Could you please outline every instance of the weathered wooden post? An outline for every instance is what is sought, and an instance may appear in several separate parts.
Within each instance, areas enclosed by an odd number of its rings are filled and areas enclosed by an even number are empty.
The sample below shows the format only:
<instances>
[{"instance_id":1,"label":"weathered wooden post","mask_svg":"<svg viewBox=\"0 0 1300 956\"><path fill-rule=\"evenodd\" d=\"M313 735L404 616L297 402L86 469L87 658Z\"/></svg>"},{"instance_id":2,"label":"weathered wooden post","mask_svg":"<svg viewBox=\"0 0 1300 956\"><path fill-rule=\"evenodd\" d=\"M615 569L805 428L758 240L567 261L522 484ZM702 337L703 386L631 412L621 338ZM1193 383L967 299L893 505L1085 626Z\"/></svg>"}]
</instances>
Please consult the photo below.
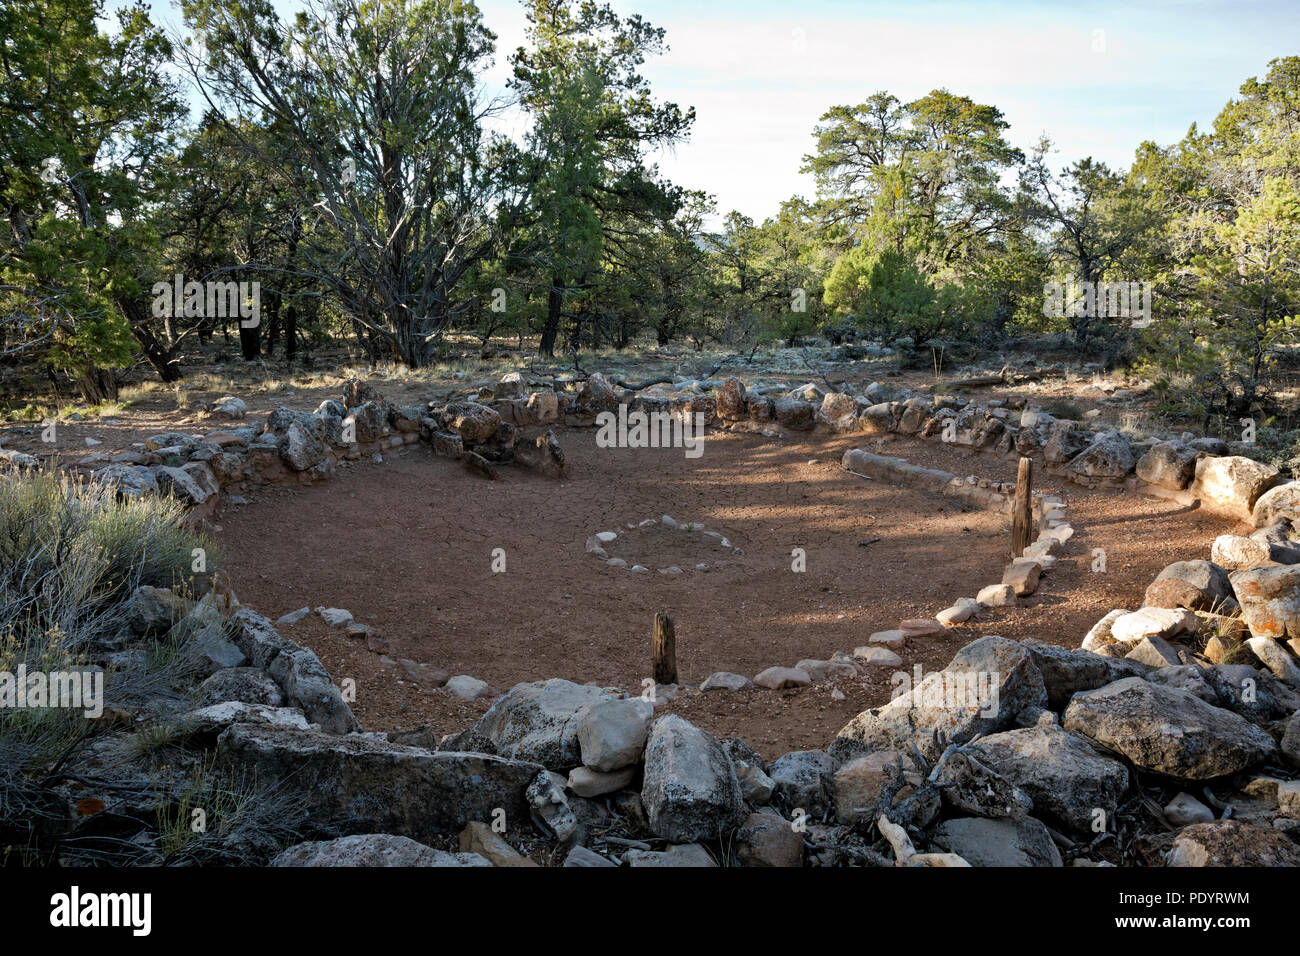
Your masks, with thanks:
<instances>
[{"instance_id":1,"label":"weathered wooden post","mask_svg":"<svg viewBox=\"0 0 1300 956\"><path fill-rule=\"evenodd\" d=\"M674 625L672 619L663 612L655 612L652 641L653 674L656 684L675 684L677 680L677 672Z\"/></svg>"},{"instance_id":2,"label":"weathered wooden post","mask_svg":"<svg viewBox=\"0 0 1300 956\"><path fill-rule=\"evenodd\" d=\"M1021 456L1019 463L1013 513L1011 558L1020 557L1031 541L1033 530L1032 503L1032 459Z\"/></svg>"}]
</instances>

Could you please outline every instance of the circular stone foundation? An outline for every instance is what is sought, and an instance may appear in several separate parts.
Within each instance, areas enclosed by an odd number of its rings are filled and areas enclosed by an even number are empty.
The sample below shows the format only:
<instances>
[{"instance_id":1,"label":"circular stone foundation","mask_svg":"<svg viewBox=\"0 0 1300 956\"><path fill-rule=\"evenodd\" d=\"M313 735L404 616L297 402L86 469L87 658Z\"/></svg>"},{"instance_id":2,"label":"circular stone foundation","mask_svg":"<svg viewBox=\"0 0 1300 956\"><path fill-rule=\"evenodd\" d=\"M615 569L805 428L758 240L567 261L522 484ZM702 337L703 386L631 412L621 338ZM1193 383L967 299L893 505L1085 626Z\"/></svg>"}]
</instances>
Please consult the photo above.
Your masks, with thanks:
<instances>
[{"instance_id":1,"label":"circular stone foundation","mask_svg":"<svg viewBox=\"0 0 1300 956\"><path fill-rule=\"evenodd\" d=\"M708 528L701 522L678 521L666 514L657 519L651 518L636 522L630 522L620 531L600 531L588 538L586 544L587 553L603 560L609 566L639 573L657 572L666 575L684 574L690 571L706 571L733 563L745 553L720 532Z\"/></svg>"}]
</instances>

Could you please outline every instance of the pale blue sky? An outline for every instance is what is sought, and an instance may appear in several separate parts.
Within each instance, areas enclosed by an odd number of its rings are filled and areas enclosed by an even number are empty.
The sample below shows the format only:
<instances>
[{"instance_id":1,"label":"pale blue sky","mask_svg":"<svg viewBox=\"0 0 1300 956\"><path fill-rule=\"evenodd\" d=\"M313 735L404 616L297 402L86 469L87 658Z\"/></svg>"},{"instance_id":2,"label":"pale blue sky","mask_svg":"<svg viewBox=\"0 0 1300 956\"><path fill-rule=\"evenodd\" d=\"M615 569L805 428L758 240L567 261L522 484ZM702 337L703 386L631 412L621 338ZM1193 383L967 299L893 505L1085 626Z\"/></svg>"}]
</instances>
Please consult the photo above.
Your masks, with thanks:
<instances>
[{"instance_id":1,"label":"pale blue sky","mask_svg":"<svg viewBox=\"0 0 1300 956\"><path fill-rule=\"evenodd\" d=\"M1300 2L1197 0L1142 2L884 2L869 0L611 0L619 13L637 12L667 30L670 52L644 67L658 97L696 107L698 117L691 141L656 159L675 182L715 194L721 211L736 208L760 221L775 212L780 201L796 193L812 196L813 183L798 171L819 116L831 105L857 103L876 90L888 90L906 101L941 87L1000 108L1011 125L1009 139L1026 150L1045 132L1059 146L1059 165L1089 154L1119 167L1129 164L1140 141L1176 142L1193 122L1207 126L1247 77L1264 75L1270 58L1300 53ZM518 0L478 0L487 24L500 36L497 62L488 79L494 86L505 82L508 54L522 42L525 22ZM175 12L155 0L155 15L174 24ZM297 5L291 0L276 0L282 10Z\"/></svg>"},{"instance_id":2,"label":"pale blue sky","mask_svg":"<svg viewBox=\"0 0 1300 956\"><path fill-rule=\"evenodd\" d=\"M814 194L811 179L797 172L819 116L831 105L857 103L882 88L907 101L940 87L1001 108L1011 125L1008 135L1014 144L1029 149L1045 131L1059 147L1060 164L1088 155L1125 167L1144 138L1166 143L1179 140L1193 121L1207 126L1248 77L1265 73L1270 58L1300 53L1300 3L1238 2L877 2L870 0L696 0L614 0L615 10L639 13L668 32L669 54L647 65L645 72L661 97L696 107L698 116L693 138L660 163L673 180L715 193L722 211L735 207L759 220L775 212L780 201L795 193ZM516 0L481 0L486 20L500 36L502 53L519 44L524 22Z\"/></svg>"}]
</instances>

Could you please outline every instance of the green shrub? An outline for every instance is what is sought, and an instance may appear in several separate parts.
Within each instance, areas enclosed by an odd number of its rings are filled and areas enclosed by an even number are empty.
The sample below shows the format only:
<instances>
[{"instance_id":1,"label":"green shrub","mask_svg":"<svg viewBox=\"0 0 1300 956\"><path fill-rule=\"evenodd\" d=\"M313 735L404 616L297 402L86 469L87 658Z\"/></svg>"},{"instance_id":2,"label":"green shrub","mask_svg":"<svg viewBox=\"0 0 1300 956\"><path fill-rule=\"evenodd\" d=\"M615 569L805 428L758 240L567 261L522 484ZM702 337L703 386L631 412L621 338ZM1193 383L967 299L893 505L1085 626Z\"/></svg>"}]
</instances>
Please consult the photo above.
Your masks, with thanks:
<instances>
[{"instance_id":1,"label":"green shrub","mask_svg":"<svg viewBox=\"0 0 1300 956\"><path fill-rule=\"evenodd\" d=\"M183 507L172 498L153 496L137 499L119 498L113 488L43 472L34 474L0 473L0 670L14 672L24 663L29 671L71 670L83 667L94 642L116 636L126 625L124 600L140 585L188 589L194 548L204 548L215 561L211 542L185 528ZM89 728L80 711L64 708L0 709L0 748L10 755L10 776L52 762L83 738ZM3 824L6 794L13 790L0 779L0 820Z\"/></svg>"}]
</instances>

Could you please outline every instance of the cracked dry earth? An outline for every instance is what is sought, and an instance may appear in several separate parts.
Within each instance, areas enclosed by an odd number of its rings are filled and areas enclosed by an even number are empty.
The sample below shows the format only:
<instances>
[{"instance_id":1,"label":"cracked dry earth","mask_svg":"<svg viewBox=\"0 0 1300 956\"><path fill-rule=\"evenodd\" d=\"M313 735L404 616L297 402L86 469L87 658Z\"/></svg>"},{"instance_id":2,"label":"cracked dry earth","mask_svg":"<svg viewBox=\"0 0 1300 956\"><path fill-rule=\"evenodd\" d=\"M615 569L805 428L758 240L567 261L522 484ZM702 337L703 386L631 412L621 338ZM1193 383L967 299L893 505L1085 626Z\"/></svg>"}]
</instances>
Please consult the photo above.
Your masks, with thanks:
<instances>
[{"instance_id":1,"label":"cracked dry earth","mask_svg":"<svg viewBox=\"0 0 1300 956\"><path fill-rule=\"evenodd\" d=\"M592 429L556 429L569 461L570 476L558 482L509 467L492 483L418 445L398 449L380 464L358 463L311 487L256 489L249 504L214 518L237 596L272 619L305 605L346 608L389 641L388 656L480 678L501 691L521 681L560 677L638 692L649 673L651 621L658 610L675 620L680 680L695 683L718 669L744 674L852 649L905 618L926 617L1000 579L1009 546L1009 518L965 509L949 498L900 489L845 473L838 463L846 448L862 447L959 474L1014 481L1016 462L913 439L879 442L860 436L792 436L779 441L730 432L709 433L702 458L686 459L681 449L599 449ZM1038 638L1073 647L1108 609L1140 606L1145 585L1169 562L1207 556L1213 538L1232 529L1231 521L1133 493L1089 492L1049 477L1035 488L1063 492L1076 533L1056 566L1022 607L993 609L939 637L910 642L901 652L904 668L941 669L959 647L984 634ZM890 699L892 667L869 675L789 691L685 692L664 706L720 736L741 736L770 759L792 750L823 747L856 713ZM354 709L367 730L409 729L428 723L438 735L467 728L491 701L466 701L417 681L314 615L284 629L285 635L314 649L336 679L352 677L358 685ZM585 553L588 536L662 514L720 531L745 553L707 570L672 576L616 569ZM1092 572L1094 548L1106 549L1107 572ZM793 572L791 551L806 549L806 572ZM491 571L494 548L505 549L506 571Z\"/></svg>"}]
</instances>

